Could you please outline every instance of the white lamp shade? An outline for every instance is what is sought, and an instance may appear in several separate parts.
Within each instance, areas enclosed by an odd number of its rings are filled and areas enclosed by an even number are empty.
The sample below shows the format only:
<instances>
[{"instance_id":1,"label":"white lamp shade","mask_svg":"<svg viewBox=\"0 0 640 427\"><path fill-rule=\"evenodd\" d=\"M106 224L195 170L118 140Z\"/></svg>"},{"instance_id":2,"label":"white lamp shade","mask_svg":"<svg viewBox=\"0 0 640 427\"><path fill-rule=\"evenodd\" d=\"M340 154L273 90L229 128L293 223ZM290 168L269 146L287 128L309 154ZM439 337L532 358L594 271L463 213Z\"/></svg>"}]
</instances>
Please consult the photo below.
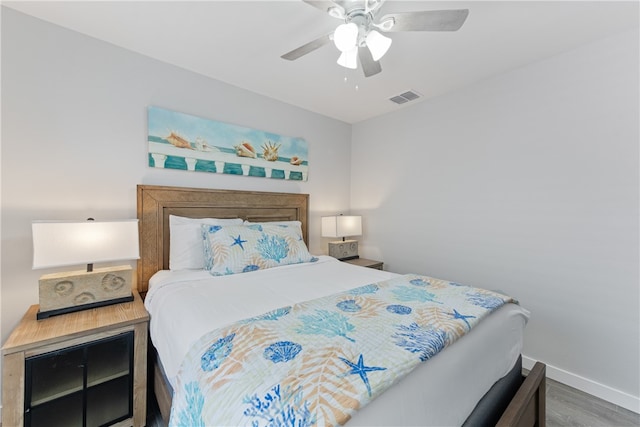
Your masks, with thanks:
<instances>
[{"instance_id":1,"label":"white lamp shade","mask_svg":"<svg viewBox=\"0 0 640 427\"><path fill-rule=\"evenodd\" d=\"M338 64L346 68L353 69L357 69L357 60L358 48L354 47L353 49L343 52L341 54L337 61Z\"/></svg>"},{"instance_id":2,"label":"white lamp shade","mask_svg":"<svg viewBox=\"0 0 640 427\"><path fill-rule=\"evenodd\" d=\"M375 30L371 30L366 38L366 44L370 51L372 55L373 60L377 61L384 56L390 47L392 42L391 38L384 36Z\"/></svg>"},{"instance_id":3,"label":"white lamp shade","mask_svg":"<svg viewBox=\"0 0 640 427\"><path fill-rule=\"evenodd\" d=\"M34 250L33 259L33 269L63 266L89 264L96 262L104 262L135 259L139 259L138 219L135 220L105 221L85 221L81 222L69 221L36 221L32 223L33 246Z\"/></svg>"},{"instance_id":4,"label":"white lamp shade","mask_svg":"<svg viewBox=\"0 0 640 427\"><path fill-rule=\"evenodd\" d=\"M350 50L356 46L358 37L358 26L354 23L346 23L338 26L334 32L333 40L336 47L342 52Z\"/></svg>"},{"instance_id":5,"label":"white lamp shade","mask_svg":"<svg viewBox=\"0 0 640 427\"><path fill-rule=\"evenodd\" d=\"M321 231L322 237L335 237L358 236L362 235L362 223L361 216L346 216L341 215L337 216L332 216L322 217L322 229Z\"/></svg>"}]
</instances>

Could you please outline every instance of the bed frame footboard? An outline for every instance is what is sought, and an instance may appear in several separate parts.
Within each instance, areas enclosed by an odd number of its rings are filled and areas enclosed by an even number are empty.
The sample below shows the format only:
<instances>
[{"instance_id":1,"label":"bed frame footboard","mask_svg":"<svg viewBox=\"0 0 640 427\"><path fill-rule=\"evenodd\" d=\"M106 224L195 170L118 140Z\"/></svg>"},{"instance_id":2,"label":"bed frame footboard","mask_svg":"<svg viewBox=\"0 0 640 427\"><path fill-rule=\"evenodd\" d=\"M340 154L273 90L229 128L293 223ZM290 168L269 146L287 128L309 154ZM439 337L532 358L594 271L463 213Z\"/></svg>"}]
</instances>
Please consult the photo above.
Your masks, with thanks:
<instances>
[{"instance_id":1,"label":"bed frame footboard","mask_svg":"<svg viewBox=\"0 0 640 427\"><path fill-rule=\"evenodd\" d=\"M545 427L546 407L546 365L542 363L537 362L526 378L495 427L528 427L532 426Z\"/></svg>"}]
</instances>

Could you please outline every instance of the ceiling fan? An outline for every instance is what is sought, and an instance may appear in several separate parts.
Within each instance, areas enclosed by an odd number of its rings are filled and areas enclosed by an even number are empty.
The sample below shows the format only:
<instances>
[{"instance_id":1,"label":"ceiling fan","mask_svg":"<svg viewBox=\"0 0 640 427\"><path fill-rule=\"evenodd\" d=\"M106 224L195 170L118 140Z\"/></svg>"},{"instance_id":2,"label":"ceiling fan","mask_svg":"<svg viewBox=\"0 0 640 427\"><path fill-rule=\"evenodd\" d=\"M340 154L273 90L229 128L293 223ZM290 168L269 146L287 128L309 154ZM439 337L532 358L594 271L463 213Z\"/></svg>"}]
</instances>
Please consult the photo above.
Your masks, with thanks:
<instances>
[{"instance_id":1,"label":"ceiling fan","mask_svg":"<svg viewBox=\"0 0 640 427\"><path fill-rule=\"evenodd\" d=\"M331 16L345 22L332 31L281 56L284 60L295 60L319 48L332 41L341 52L337 64L347 68L356 69L358 58L362 66L365 77L370 77L382 71L379 60L388 50L392 42L391 38L384 36L379 32L421 31L457 31L464 23L469 13L469 9L427 11L405 12L386 14L378 19L377 15L382 5L385 0L302 0L306 3L327 13Z\"/></svg>"}]
</instances>

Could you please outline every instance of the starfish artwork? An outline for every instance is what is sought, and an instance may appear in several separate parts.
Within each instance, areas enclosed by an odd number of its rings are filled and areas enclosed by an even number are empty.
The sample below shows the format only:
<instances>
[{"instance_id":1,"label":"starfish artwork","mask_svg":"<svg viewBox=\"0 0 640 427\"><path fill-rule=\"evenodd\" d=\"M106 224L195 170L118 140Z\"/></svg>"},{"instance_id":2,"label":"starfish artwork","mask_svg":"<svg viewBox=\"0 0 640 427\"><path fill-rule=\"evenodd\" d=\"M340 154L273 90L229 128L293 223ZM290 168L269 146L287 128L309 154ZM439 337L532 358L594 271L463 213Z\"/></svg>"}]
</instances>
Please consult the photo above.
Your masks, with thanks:
<instances>
[{"instance_id":1,"label":"starfish artwork","mask_svg":"<svg viewBox=\"0 0 640 427\"><path fill-rule=\"evenodd\" d=\"M366 386L370 398L371 396L371 389L369 381L367 376L367 372L378 371L386 370L386 368L380 367L369 367L364 365L363 359L363 355L360 354L357 365L343 357L338 357L351 368L351 371L347 372L346 375L354 375L356 374L360 376Z\"/></svg>"},{"instance_id":2,"label":"starfish artwork","mask_svg":"<svg viewBox=\"0 0 640 427\"><path fill-rule=\"evenodd\" d=\"M459 319L465 322L465 323L470 331L471 330L471 326L467 320L469 318L475 318L476 316L460 314L456 309L453 309L453 313L448 313L446 314L452 315L455 319Z\"/></svg>"},{"instance_id":3,"label":"starfish artwork","mask_svg":"<svg viewBox=\"0 0 640 427\"><path fill-rule=\"evenodd\" d=\"M242 250L244 250L243 243L247 242L247 240L242 240L240 235L239 234L237 238L233 238L234 242L231 246L238 245L240 246Z\"/></svg>"}]
</instances>

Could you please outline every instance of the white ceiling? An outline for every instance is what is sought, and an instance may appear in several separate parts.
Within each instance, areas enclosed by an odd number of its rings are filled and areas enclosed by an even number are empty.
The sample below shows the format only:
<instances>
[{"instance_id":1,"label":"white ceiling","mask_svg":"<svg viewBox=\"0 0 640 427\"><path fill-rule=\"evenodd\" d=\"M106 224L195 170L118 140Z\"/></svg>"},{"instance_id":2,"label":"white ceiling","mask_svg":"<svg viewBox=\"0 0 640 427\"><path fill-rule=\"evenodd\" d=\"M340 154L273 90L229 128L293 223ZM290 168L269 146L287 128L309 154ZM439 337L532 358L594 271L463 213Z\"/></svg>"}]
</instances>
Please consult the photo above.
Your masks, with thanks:
<instances>
[{"instance_id":1,"label":"white ceiling","mask_svg":"<svg viewBox=\"0 0 640 427\"><path fill-rule=\"evenodd\" d=\"M275 1L235 1L158 2L152 1L62 2L3 1L5 6L131 50L278 100L349 123L353 123L406 107L392 103L389 98L410 89L423 95L423 100L461 87L639 25L639 1L401 1L387 0L380 13L466 8L471 11L465 25L457 32L423 32L391 33L393 43L388 53L381 59L382 73L365 79L361 70L348 70L335 64L339 53L331 43L293 62L280 59L281 55L334 29L341 22L299 0Z\"/></svg>"}]
</instances>

